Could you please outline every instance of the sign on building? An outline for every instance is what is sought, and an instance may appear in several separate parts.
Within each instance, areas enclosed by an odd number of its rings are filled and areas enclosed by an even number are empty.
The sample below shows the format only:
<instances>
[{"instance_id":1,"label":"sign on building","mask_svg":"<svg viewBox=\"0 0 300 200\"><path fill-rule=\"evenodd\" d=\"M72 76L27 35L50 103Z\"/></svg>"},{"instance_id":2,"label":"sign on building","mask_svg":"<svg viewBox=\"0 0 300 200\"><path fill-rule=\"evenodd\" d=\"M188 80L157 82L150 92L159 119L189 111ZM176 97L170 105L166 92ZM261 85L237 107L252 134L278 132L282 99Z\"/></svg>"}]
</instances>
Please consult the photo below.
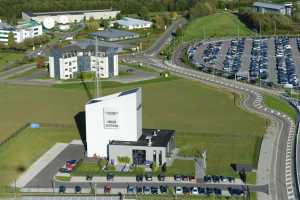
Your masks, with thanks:
<instances>
[{"instance_id":1,"label":"sign on building","mask_svg":"<svg viewBox=\"0 0 300 200\"><path fill-rule=\"evenodd\" d=\"M119 113L118 109L114 108L104 108L103 112L104 116L104 128L107 129L118 129L119 127Z\"/></svg>"}]
</instances>

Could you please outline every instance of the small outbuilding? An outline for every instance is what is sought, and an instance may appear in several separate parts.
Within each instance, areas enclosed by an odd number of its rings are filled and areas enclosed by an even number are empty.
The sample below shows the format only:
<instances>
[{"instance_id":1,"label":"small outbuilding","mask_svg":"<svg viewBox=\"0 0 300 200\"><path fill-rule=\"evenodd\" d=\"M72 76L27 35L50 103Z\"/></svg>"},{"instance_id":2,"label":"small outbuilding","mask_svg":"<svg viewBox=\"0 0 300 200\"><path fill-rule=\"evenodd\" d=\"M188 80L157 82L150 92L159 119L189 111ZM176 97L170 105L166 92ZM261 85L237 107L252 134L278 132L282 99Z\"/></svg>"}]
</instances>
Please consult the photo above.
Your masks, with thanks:
<instances>
[{"instance_id":1,"label":"small outbuilding","mask_svg":"<svg viewBox=\"0 0 300 200\"><path fill-rule=\"evenodd\" d=\"M131 39L135 39L140 37L139 34L132 32L115 29L108 29L101 31L92 33L90 34L94 37L98 37L99 40L106 41L110 41L108 42L115 41L126 40Z\"/></svg>"}]
</instances>

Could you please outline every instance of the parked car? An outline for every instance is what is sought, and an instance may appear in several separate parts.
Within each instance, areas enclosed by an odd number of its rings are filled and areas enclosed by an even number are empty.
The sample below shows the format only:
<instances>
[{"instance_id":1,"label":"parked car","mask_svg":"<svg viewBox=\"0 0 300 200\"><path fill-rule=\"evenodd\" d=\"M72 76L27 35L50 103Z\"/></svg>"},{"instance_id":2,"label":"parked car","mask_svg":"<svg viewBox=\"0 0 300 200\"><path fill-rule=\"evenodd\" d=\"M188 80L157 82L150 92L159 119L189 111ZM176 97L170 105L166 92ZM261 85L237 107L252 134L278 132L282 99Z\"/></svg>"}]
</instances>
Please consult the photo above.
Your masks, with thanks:
<instances>
[{"instance_id":1,"label":"parked car","mask_svg":"<svg viewBox=\"0 0 300 200\"><path fill-rule=\"evenodd\" d=\"M145 180L148 181L152 181L152 173L150 172L146 172L145 175Z\"/></svg>"},{"instance_id":2,"label":"parked car","mask_svg":"<svg viewBox=\"0 0 300 200\"><path fill-rule=\"evenodd\" d=\"M183 190L182 187L178 186L175 188L175 193L178 194L183 194Z\"/></svg>"},{"instance_id":3,"label":"parked car","mask_svg":"<svg viewBox=\"0 0 300 200\"><path fill-rule=\"evenodd\" d=\"M191 190L192 195L198 195L199 194L198 189L197 187L192 187Z\"/></svg>"},{"instance_id":4,"label":"parked car","mask_svg":"<svg viewBox=\"0 0 300 200\"><path fill-rule=\"evenodd\" d=\"M79 186L75 186L74 191L75 189L75 193L80 193L81 191L81 187Z\"/></svg>"},{"instance_id":5,"label":"parked car","mask_svg":"<svg viewBox=\"0 0 300 200\"><path fill-rule=\"evenodd\" d=\"M160 186L160 192L163 193L167 193L168 189L167 186L161 185Z\"/></svg>"},{"instance_id":6,"label":"parked car","mask_svg":"<svg viewBox=\"0 0 300 200\"><path fill-rule=\"evenodd\" d=\"M114 177L114 174L112 173L108 173L106 177L107 177L107 181L112 181Z\"/></svg>"},{"instance_id":7,"label":"parked car","mask_svg":"<svg viewBox=\"0 0 300 200\"><path fill-rule=\"evenodd\" d=\"M132 194L136 193L136 188L133 186L128 186L127 188L127 192L128 194Z\"/></svg>"},{"instance_id":8,"label":"parked car","mask_svg":"<svg viewBox=\"0 0 300 200\"><path fill-rule=\"evenodd\" d=\"M183 187L182 189L184 194L190 194L190 192L191 192L189 187Z\"/></svg>"},{"instance_id":9,"label":"parked car","mask_svg":"<svg viewBox=\"0 0 300 200\"><path fill-rule=\"evenodd\" d=\"M66 189L66 187L62 185L60 186L59 187L59 193L65 193Z\"/></svg>"},{"instance_id":10,"label":"parked car","mask_svg":"<svg viewBox=\"0 0 300 200\"><path fill-rule=\"evenodd\" d=\"M151 194L159 194L159 192L158 187L151 187Z\"/></svg>"},{"instance_id":11,"label":"parked car","mask_svg":"<svg viewBox=\"0 0 300 200\"><path fill-rule=\"evenodd\" d=\"M161 174L158 175L158 180L161 181L165 181L165 175Z\"/></svg>"},{"instance_id":12,"label":"parked car","mask_svg":"<svg viewBox=\"0 0 300 200\"><path fill-rule=\"evenodd\" d=\"M181 181L182 180L182 176L178 175L175 175L174 178L175 181Z\"/></svg>"},{"instance_id":13,"label":"parked car","mask_svg":"<svg viewBox=\"0 0 300 200\"><path fill-rule=\"evenodd\" d=\"M151 188L147 186L144 186L143 189L143 193L147 195L147 194L151 194Z\"/></svg>"},{"instance_id":14,"label":"parked car","mask_svg":"<svg viewBox=\"0 0 300 200\"><path fill-rule=\"evenodd\" d=\"M143 180L143 176L144 178L143 174L138 175L136 177L136 181L138 182L142 182Z\"/></svg>"},{"instance_id":15,"label":"parked car","mask_svg":"<svg viewBox=\"0 0 300 200\"><path fill-rule=\"evenodd\" d=\"M111 191L111 186L107 185L105 185L104 188L104 192L105 194L109 194Z\"/></svg>"},{"instance_id":16,"label":"parked car","mask_svg":"<svg viewBox=\"0 0 300 200\"><path fill-rule=\"evenodd\" d=\"M205 188L199 187L198 188L198 192L199 194L203 194L204 196L205 192Z\"/></svg>"},{"instance_id":17,"label":"parked car","mask_svg":"<svg viewBox=\"0 0 300 200\"><path fill-rule=\"evenodd\" d=\"M140 194L143 193L143 188L138 186L136 188L136 193Z\"/></svg>"}]
</instances>

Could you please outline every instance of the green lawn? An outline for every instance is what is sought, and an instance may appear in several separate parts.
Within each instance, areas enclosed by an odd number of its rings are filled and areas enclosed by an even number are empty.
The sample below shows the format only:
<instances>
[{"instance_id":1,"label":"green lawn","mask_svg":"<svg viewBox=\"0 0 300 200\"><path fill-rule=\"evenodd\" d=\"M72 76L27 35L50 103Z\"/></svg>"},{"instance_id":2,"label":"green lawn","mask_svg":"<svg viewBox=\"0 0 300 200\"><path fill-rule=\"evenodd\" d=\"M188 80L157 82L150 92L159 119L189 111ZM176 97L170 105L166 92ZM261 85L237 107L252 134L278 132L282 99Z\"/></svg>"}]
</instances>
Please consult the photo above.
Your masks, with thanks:
<instances>
[{"instance_id":1,"label":"green lawn","mask_svg":"<svg viewBox=\"0 0 300 200\"><path fill-rule=\"evenodd\" d=\"M271 108L280 112L285 113L293 119L296 120L297 116L297 113L295 109L285 101L281 99L278 97L273 96L269 95L264 95L264 101L267 107Z\"/></svg>"},{"instance_id":2,"label":"green lawn","mask_svg":"<svg viewBox=\"0 0 300 200\"><path fill-rule=\"evenodd\" d=\"M205 38L232 37L236 37L237 35L238 30L237 26L239 29L240 36L246 36L253 35L254 33L246 27L246 25L241 22L238 18L238 17L230 13L226 12L221 12L223 13L218 13L216 14L198 18L189 23L184 31L183 41L189 41L203 39L206 34Z\"/></svg>"},{"instance_id":3,"label":"green lawn","mask_svg":"<svg viewBox=\"0 0 300 200\"><path fill-rule=\"evenodd\" d=\"M266 121L254 114L247 113L238 106L239 99L236 95L204 85L198 82L173 77L169 79L160 79L125 85L112 83L104 87L103 94L108 94L136 87L143 87L143 128L175 129L177 135L176 139L177 147L181 148L181 154L188 155L193 155L195 151L207 149L209 173L229 175L233 173L229 164L233 162L255 164L259 143L259 139L265 132ZM90 84L87 88L79 84L65 84L60 86L50 87L22 86L0 85L1 96L0 101L1 109L0 122L0 140L4 139L15 130L27 122L33 121L70 124L74 124L74 117L76 113L84 110L84 105L89 98L89 94L94 94L94 84ZM13 140L11 146L21 150L23 155L18 155L7 148L0 154L7 157L0 159L0 165L10 165L11 161L14 166L19 157L26 166L34 160L32 156L37 157L54 143L63 139L78 138L76 134L55 132L53 137L47 136L47 131L35 137L32 135L31 139ZM22 147L30 145L33 141L37 145L27 149L22 151ZM8 172L3 181L13 178ZM0 169L9 169L5 166ZM10 159L5 163L5 159Z\"/></svg>"},{"instance_id":4,"label":"green lawn","mask_svg":"<svg viewBox=\"0 0 300 200\"><path fill-rule=\"evenodd\" d=\"M0 186L7 185L12 182L33 163L37 159L57 142L68 142L74 139L80 139L79 135L75 129L48 128L34 129L28 128L17 136L5 144L0 146L0 182Z\"/></svg>"},{"instance_id":5,"label":"green lawn","mask_svg":"<svg viewBox=\"0 0 300 200\"><path fill-rule=\"evenodd\" d=\"M5 52L4 52L0 52L0 71L2 71L3 70L5 65L8 64L12 63L18 60L21 60L23 58L24 54L22 53Z\"/></svg>"}]
</instances>

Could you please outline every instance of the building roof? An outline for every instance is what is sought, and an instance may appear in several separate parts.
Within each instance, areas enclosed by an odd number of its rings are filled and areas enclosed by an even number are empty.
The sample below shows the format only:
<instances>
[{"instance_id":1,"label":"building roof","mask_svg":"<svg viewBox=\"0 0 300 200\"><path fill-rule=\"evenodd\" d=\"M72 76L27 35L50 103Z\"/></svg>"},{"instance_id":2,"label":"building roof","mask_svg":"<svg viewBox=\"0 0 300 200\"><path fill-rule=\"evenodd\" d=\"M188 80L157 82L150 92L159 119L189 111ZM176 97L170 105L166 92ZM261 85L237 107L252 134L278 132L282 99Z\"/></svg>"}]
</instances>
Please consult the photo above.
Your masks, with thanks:
<instances>
[{"instance_id":1,"label":"building roof","mask_svg":"<svg viewBox=\"0 0 300 200\"><path fill-rule=\"evenodd\" d=\"M0 22L0 30L14 31L16 29L14 27L4 22Z\"/></svg>"},{"instance_id":2,"label":"building roof","mask_svg":"<svg viewBox=\"0 0 300 200\"><path fill-rule=\"evenodd\" d=\"M100 10L82 10L66 11L49 12L33 12L29 11L25 12L24 13L31 17L44 16L48 16L65 15L81 15L85 13L100 12L107 12L114 11L111 9L104 9ZM119 12L121 11L117 11L115 12Z\"/></svg>"},{"instance_id":3,"label":"building roof","mask_svg":"<svg viewBox=\"0 0 300 200\"><path fill-rule=\"evenodd\" d=\"M138 37L139 35L139 34L132 32L119 30L117 29L106 29L106 30L98 32L91 33L92 36L96 36L104 38L115 38L132 37Z\"/></svg>"},{"instance_id":4,"label":"building roof","mask_svg":"<svg viewBox=\"0 0 300 200\"><path fill-rule=\"evenodd\" d=\"M17 26L18 29L24 29L34 27L40 25L40 24L33 20L29 20L31 21L20 21Z\"/></svg>"},{"instance_id":5,"label":"building roof","mask_svg":"<svg viewBox=\"0 0 300 200\"><path fill-rule=\"evenodd\" d=\"M117 20L116 22L122 25L127 26L134 26L138 25L151 24L152 26L152 22L138 19L126 17L122 18L121 20Z\"/></svg>"},{"instance_id":6,"label":"building roof","mask_svg":"<svg viewBox=\"0 0 300 200\"><path fill-rule=\"evenodd\" d=\"M169 130L151 129L143 129L142 132L143 132L141 136L138 140L139 141L118 141L116 140L110 141L110 145L114 145L137 146L148 146L150 137L151 139L151 147L167 147L168 144L172 137L173 136L175 135L175 131L173 130Z\"/></svg>"},{"instance_id":7,"label":"building roof","mask_svg":"<svg viewBox=\"0 0 300 200\"><path fill-rule=\"evenodd\" d=\"M80 41L75 41L72 43L71 44L59 49L62 53L65 53L77 51L95 51L95 44L96 46L95 40L78 40ZM98 42L98 50L99 52L103 52L107 53L108 52L116 52L119 50L115 47L102 45L102 43Z\"/></svg>"},{"instance_id":8,"label":"building roof","mask_svg":"<svg viewBox=\"0 0 300 200\"><path fill-rule=\"evenodd\" d=\"M278 10L285 8L285 5L281 4L268 3L262 2L256 2L252 5L256 7L261 7L266 8Z\"/></svg>"},{"instance_id":9,"label":"building roof","mask_svg":"<svg viewBox=\"0 0 300 200\"><path fill-rule=\"evenodd\" d=\"M122 92L116 93L109 95L93 99L87 102L89 103L86 104L91 104L104 101L111 100L113 98L115 98L123 96L137 92L142 89L140 88L136 88L134 89L129 90Z\"/></svg>"}]
</instances>

